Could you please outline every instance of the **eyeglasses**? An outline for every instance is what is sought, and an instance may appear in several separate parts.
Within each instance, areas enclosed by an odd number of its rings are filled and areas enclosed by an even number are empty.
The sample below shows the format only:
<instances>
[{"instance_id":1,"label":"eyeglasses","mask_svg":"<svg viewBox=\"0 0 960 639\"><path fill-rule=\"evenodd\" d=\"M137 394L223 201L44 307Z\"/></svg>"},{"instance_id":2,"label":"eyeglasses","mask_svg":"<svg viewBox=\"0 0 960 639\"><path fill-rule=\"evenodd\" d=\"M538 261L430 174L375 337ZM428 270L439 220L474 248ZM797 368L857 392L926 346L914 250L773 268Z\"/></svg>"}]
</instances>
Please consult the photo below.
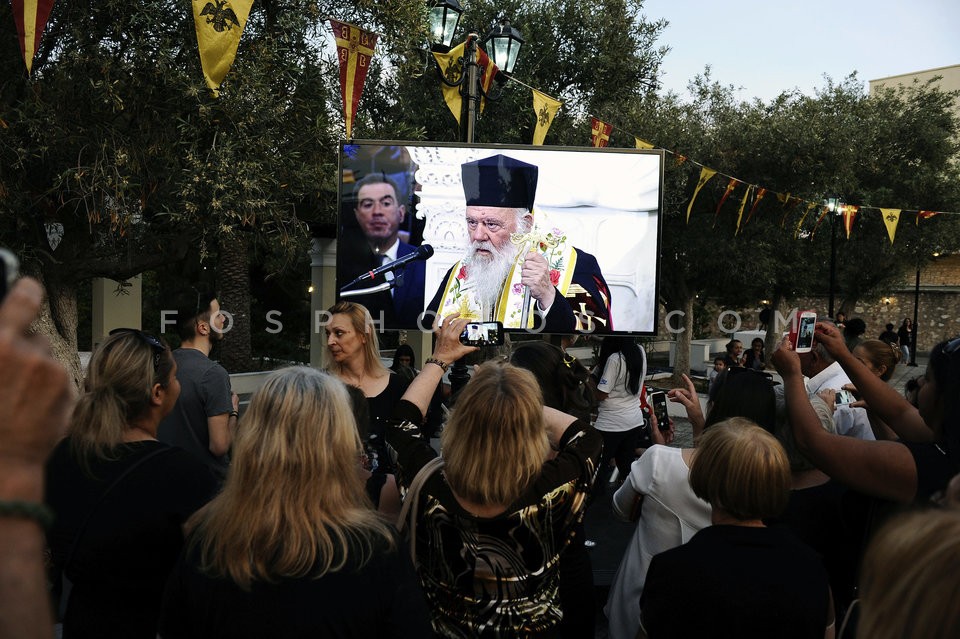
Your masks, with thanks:
<instances>
[{"instance_id":1,"label":"eyeglasses","mask_svg":"<svg viewBox=\"0 0 960 639\"><path fill-rule=\"evenodd\" d=\"M155 372L158 370L162 355L167 349L165 345L159 338L139 330L131 328L116 328L109 331L109 336L125 333L130 333L134 334L142 341L148 344L153 349L153 367Z\"/></svg>"}]
</instances>

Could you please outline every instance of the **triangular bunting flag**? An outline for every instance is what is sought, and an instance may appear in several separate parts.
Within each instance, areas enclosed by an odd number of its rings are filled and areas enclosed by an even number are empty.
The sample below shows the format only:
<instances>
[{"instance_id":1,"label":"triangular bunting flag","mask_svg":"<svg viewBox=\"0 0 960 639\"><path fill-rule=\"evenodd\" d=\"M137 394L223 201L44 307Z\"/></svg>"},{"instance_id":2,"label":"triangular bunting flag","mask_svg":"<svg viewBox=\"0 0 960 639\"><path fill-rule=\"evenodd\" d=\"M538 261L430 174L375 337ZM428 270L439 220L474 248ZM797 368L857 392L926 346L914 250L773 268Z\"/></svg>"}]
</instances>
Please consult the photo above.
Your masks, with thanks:
<instances>
[{"instance_id":1,"label":"triangular bunting flag","mask_svg":"<svg viewBox=\"0 0 960 639\"><path fill-rule=\"evenodd\" d=\"M795 228L794 239L797 239L802 229L803 224L806 218L809 214L817 205L815 202L811 202L801 216Z\"/></svg>"},{"instance_id":2,"label":"triangular bunting flag","mask_svg":"<svg viewBox=\"0 0 960 639\"><path fill-rule=\"evenodd\" d=\"M532 88L533 107L536 117L536 122L532 145L543 145L547 133L562 102L558 101L547 95Z\"/></svg>"},{"instance_id":3,"label":"triangular bunting flag","mask_svg":"<svg viewBox=\"0 0 960 639\"><path fill-rule=\"evenodd\" d=\"M822 221L827 214L831 212L830 208L824 205L822 212L816 221L813 228L811 232L811 237L815 234L819 227Z\"/></svg>"},{"instance_id":4,"label":"triangular bunting flag","mask_svg":"<svg viewBox=\"0 0 960 639\"><path fill-rule=\"evenodd\" d=\"M235 58L239 42L247 20L253 0L192 0L192 6L202 68L207 85L216 95Z\"/></svg>"},{"instance_id":5,"label":"triangular bunting flag","mask_svg":"<svg viewBox=\"0 0 960 639\"><path fill-rule=\"evenodd\" d=\"M635 148L640 149L653 149L654 145L650 143L639 138L635 137Z\"/></svg>"},{"instance_id":6,"label":"triangular bunting flag","mask_svg":"<svg viewBox=\"0 0 960 639\"><path fill-rule=\"evenodd\" d=\"M746 204L754 186L749 184L744 195L739 209L735 234L739 234L741 226L741 222Z\"/></svg>"},{"instance_id":7,"label":"triangular bunting flag","mask_svg":"<svg viewBox=\"0 0 960 639\"><path fill-rule=\"evenodd\" d=\"M29 76L32 71L33 60L38 49L41 36L50 14L54 0L12 0L13 13L21 51Z\"/></svg>"},{"instance_id":8,"label":"triangular bunting flag","mask_svg":"<svg viewBox=\"0 0 960 639\"><path fill-rule=\"evenodd\" d=\"M753 204L744 223L745 224L749 223L749 222L761 201L765 195L768 190L762 187L758 187L756 196Z\"/></svg>"},{"instance_id":9,"label":"triangular bunting flag","mask_svg":"<svg viewBox=\"0 0 960 639\"><path fill-rule=\"evenodd\" d=\"M591 129L591 137L592 145L597 148L606 147L608 143L613 128L611 124L604 123L596 118L592 118Z\"/></svg>"},{"instance_id":10,"label":"triangular bunting flag","mask_svg":"<svg viewBox=\"0 0 960 639\"><path fill-rule=\"evenodd\" d=\"M702 167L698 182L694 192L688 205L686 219L686 223L688 224L693 204L702 188L718 171L706 167Z\"/></svg>"},{"instance_id":11,"label":"triangular bunting flag","mask_svg":"<svg viewBox=\"0 0 960 639\"><path fill-rule=\"evenodd\" d=\"M897 227L900 219L901 209L894 209L880 208L884 223L886 227L891 244L893 244Z\"/></svg>"},{"instance_id":12,"label":"triangular bunting flag","mask_svg":"<svg viewBox=\"0 0 960 639\"><path fill-rule=\"evenodd\" d=\"M849 240L853 224L859 210L859 206L855 206L847 204L843 206L842 217L843 215L843 223L847 239Z\"/></svg>"},{"instance_id":13,"label":"triangular bunting flag","mask_svg":"<svg viewBox=\"0 0 960 639\"><path fill-rule=\"evenodd\" d=\"M739 182L736 178L731 178L727 185L724 193L720 200L716 209L715 215L718 215L721 208L725 202L732 193Z\"/></svg>"},{"instance_id":14,"label":"triangular bunting flag","mask_svg":"<svg viewBox=\"0 0 960 639\"><path fill-rule=\"evenodd\" d=\"M450 110L459 124L461 116L462 102L459 86L449 86L447 83L454 84L461 82L465 43L461 43L446 53L433 52L433 55L443 77L448 82L441 84L444 100Z\"/></svg>"},{"instance_id":15,"label":"triangular bunting flag","mask_svg":"<svg viewBox=\"0 0 960 639\"><path fill-rule=\"evenodd\" d=\"M688 157L684 155L680 154L675 154L675 162L676 166L680 166L688 160Z\"/></svg>"},{"instance_id":16,"label":"triangular bunting flag","mask_svg":"<svg viewBox=\"0 0 960 639\"><path fill-rule=\"evenodd\" d=\"M377 35L350 24L330 19L329 21L335 37L340 67L340 77L341 95L344 107L346 138L352 140L352 128L371 59L374 53Z\"/></svg>"},{"instance_id":17,"label":"triangular bunting flag","mask_svg":"<svg viewBox=\"0 0 960 639\"><path fill-rule=\"evenodd\" d=\"M940 213L933 211L924 211L922 210L917 212L915 225L919 225L919 221L922 219L927 219L934 216L938 215Z\"/></svg>"}]
</instances>

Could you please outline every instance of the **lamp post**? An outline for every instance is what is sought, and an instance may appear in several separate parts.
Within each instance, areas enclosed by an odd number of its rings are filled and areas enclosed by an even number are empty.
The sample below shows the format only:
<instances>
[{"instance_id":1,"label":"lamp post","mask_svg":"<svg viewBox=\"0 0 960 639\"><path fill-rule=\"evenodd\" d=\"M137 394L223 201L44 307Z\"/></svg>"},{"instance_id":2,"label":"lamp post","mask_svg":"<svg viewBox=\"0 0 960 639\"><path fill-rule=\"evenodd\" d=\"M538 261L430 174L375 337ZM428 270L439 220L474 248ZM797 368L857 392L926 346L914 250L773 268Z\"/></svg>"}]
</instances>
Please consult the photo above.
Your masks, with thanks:
<instances>
[{"instance_id":1,"label":"lamp post","mask_svg":"<svg viewBox=\"0 0 960 639\"><path fill-rule=\"evenodd\" d=\"M834 307L836 284L836 264L837 242L837 217L842 214L843 205L839 197L831 197L826 200L825 205L831 217L831 246L830 269L829 294L828 317L834 318L835 305Z\"/></svg>"},{"instance_id":2,"label":"lamp post","mask_svg":"<svg viewBox=\"0 0 960 639\"><path fill-rule=\"evenodd\" d=\"M469 33L465 42L460 79L455 81L448 80L438 66L441 81L448 86L459 87L461 98L460 139L466 143L474 143L477 116L480 108L480 100L485 98L495 102L501 94L489 94L483 89L481 68L478 62L478 44L482 46L489 58L498 69L496 80L502 81L512 73L524 40L519 32L504 19L478 42L478 35L474 32ZM429 10L430 28L433 39L432 51L443 53L449 53L457 25L464 10L457 0L434 0ZM452 392L457 393L467 382L470 376L463 358L453 363L449 376Z\"/></svg>"},{"instance_id":3,"label":"lamp post","mask_svg":"<svg viewBox=\"0 0 960 639\"><path fill-rule=\"evenodd\" d=\"M465 43L460 80L449 81L439 69L441 81L450 87L459 87L461 98L460 136L462 142L471 143L475 140L476 121L481 99L497 100L501 96L485 92L482 83L482 70L478 62L478 45L482 47L498 70L495 80L502 81L512 73L524 40L519 32L504 19L484 36L483 40L478 44L478 34L470 32ZM463 9L458 0L435 0L429 10L430 26L433 42L431 46L433 51L445 53L449 52Z\"/></svg>"}]
</instances>

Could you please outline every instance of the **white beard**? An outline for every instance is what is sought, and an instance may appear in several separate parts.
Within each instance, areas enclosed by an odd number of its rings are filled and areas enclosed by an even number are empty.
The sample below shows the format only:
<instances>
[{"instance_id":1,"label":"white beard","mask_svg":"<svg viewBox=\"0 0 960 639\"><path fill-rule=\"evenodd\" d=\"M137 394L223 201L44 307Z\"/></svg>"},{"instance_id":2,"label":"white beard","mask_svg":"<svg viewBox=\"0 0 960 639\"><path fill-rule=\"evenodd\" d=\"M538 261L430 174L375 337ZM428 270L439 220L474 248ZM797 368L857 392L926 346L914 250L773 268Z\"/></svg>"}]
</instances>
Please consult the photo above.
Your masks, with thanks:
<instances>
[{"instance_id":1,"label":"white beard","mask_svg":"<svg viewBox=\"0 0 960 639\"><path fill-rule=\"evenodd\" d=\"M467 268L467 276L464 283L464 288L470 290L475 299L480 303L485 318L491 315L517 257L517 247L508 243L503 248L499 249L489 242L478 241L469 243L466 249L463 261ZM477 248L490 251L489 257L476 253Z\"/></svg>"}]
</instances>

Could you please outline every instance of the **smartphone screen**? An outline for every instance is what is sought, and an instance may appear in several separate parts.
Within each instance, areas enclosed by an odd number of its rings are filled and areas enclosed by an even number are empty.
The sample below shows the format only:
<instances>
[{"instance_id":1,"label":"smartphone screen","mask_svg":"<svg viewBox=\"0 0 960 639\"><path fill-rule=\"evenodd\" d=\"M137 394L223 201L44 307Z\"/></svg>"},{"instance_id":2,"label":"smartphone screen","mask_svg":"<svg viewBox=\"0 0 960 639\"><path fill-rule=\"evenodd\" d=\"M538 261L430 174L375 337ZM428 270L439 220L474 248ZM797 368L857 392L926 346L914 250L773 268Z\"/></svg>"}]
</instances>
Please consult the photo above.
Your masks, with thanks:
<instances>
[{"instance_id":1,"label":"smartphone screen","mask_svg":"<svg viewBox=\"0 0 960 639\"><path fill-rule=\"evenodd\" d=\"M801 349L808 351L812 348L816 323L816 315L804 315L799 318L799 323L796 346L797 351L802 352Z\"/></svg>"},{"instance_id":2,"label":"smartphone screen","mask_svg":"<svg viewBox=\"0 0 960 639\"><path fill-rule=\"evenodd\" d=\"M669 417L667 407L666 393L662 391L657 391L651 394L651 404L658 423L658 429L662 431L669 431Z\"/></svg>"},{"instance_id":3,"label":"smartphone screen","mask_svg":"<svg viewBox=\"0 0 960 639\"><path fill-rule=\"evenodd\" d=\"M840 390L836 392L835 401L835 406L847 405L852 403L856 401L856 398L851 391L845 390Z\"/></svg>"},{"instance_id":4,"label":"smartphone screen","mask_svg":"<svg viewBox=\"0 0 960 639\"><path fill-rule=\"evenodd\" d=\"M7 250L0 248L0 301L4 298L9 290L13 285L18 276L18 261L14 254Z\"/></svg>"},{"instance_id":5,"label":"smartphone screen","mask_svg":"<svg viewBox=\"0 0 960 639\"><path fill-rule=\"evenodd\" d=\"M467 345L476 346L503 345L503 331L501 322L483 322L481 323L468 323L465 329L460 336L460 342Z\"/></svg>"}]
</instances>

